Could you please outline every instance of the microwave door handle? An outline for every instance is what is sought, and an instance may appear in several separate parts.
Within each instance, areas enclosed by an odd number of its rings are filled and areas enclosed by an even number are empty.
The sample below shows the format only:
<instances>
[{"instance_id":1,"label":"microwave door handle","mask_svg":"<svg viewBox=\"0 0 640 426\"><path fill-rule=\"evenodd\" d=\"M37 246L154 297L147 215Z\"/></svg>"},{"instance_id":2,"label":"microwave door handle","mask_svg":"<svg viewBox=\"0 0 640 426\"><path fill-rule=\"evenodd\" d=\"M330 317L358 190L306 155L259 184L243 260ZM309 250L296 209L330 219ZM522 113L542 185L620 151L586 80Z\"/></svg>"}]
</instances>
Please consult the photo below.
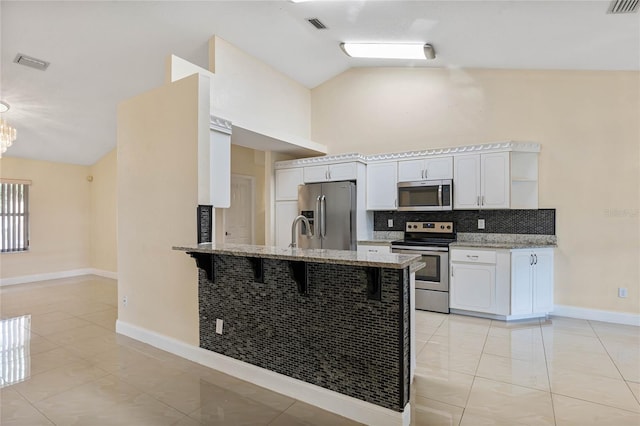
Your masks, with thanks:
<instances>
[{"instance_id":1,"label":"microwave door handle","mask_svg":"<svg viewBox=\"0 0 640 426\"><path fill-rule=\"evenodd\" d=\"M438 204L441 208L443 205L442 193L443 191L442 184L440 184L438 188Z\"/></svg>"}]
</instances>

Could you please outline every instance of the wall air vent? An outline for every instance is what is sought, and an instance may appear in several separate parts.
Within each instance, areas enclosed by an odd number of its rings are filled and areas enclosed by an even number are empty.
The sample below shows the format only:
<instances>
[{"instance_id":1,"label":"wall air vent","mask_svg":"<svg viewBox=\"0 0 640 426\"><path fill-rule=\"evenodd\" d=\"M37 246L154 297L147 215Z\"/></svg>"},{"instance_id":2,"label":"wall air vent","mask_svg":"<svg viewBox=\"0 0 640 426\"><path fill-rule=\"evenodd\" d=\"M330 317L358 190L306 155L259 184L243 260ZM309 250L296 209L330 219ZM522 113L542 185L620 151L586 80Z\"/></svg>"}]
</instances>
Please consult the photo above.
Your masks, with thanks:
<instances>
[{"instance_id":1,"label":"wall air vent","mask_svg":"<svg viewBox=\"0 0 640 426\"><path fill-rule=\"evenodd\" d=\"M307 21L312 24L315 28L320 30L322 29L326 29L327 27L317 18L308 18ZM635 0L637 1L639 0Z\"/></svg>"},{"instance_id":2,"label":"wall air vent","mask_svg":"<svg viewBox=\"0 0 640 426\"><path fill-rule=\"evenodd\" d=\"M638 12L640 4L640 0L613 0L611 3L607 13L611 14L615 14L632 13Z\"/></svg>"},{"instance_id":3,"label":"wall air vent","mask_svg":"<svg viewBox=\"0 0 640 426\"><path fill-rule=\"evenodd\" d=\"M49 62L32 57L20 53L15 56L14 62L23 65L44 71L47 69L50 64Z\"/></svg>"}]
</instances>

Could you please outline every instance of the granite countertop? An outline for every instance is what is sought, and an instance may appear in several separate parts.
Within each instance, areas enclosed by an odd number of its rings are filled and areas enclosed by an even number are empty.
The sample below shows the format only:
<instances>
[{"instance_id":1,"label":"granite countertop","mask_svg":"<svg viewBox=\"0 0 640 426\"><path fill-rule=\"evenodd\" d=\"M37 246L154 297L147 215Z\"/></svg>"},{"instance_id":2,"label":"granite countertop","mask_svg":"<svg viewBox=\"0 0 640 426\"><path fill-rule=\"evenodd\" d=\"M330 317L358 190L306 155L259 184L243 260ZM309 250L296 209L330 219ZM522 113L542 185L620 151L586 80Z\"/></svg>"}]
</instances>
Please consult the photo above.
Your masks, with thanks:
<instances>
[{"instance_id":1,"label":"granite countertop","mask_svg":"<svg viewBox=\"0 0 640 426\"><path fill-rule=\"evenodd\" d=\"M327 263L360 266L380 267L394 269L403 269L410 266L413 271L420 269L419 264L422 256L417 255L395 254L383 254L342 250L287 248L270 246L235 244L224 244L205 243L196 245L182 246L174 246L172 250L191 252L265 258L322 263Z\"/></svg>"},{"instance_id":2,"label":"granite countertop","mask_svg":"<svg viewBox=\"0 0 640 426\"><path fill-rule=\"evenodd\" d=\"M557 247L557 239L555 235L510 234L472 233L458 233L457 237L457 241L450 245L451 248L462 247L478 248L507 249L547 248L553 248Z\"/></svg>"},{"instance_id":3,"label":"granite countertop","mask_svg":"<svg viewBox=\"0 0 640 426\"><path fill-rule=\"evenodd\" d=\"M357 243L358 244L375 245L388 246L392 243L391 242L396 240L398 239L375 239L371 240L358 240Z\"/></svg>"}]
</instances>

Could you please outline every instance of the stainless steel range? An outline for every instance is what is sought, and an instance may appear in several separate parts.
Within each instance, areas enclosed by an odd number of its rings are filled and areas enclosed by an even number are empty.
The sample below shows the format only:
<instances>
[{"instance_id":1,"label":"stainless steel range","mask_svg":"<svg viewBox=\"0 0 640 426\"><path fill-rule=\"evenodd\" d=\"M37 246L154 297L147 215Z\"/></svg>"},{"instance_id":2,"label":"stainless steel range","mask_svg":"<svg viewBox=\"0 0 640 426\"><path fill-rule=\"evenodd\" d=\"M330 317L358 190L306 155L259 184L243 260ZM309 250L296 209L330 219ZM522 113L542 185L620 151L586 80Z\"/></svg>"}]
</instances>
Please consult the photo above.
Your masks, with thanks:
<instances>
[{"instance_id":1,"label":"stainless steel range","mask_svg":"<svg viewBox=\"0 0 640 426\"><path fill-rule=\"evenodd\" d=\"M392 242L392 253L417 254L421 255L426 267L416 272L416 290L415 303L416 309L446 313L449 313L449 244L456 240L453 222L406 222L404 239Z\"/></svg>"}]
</instances>

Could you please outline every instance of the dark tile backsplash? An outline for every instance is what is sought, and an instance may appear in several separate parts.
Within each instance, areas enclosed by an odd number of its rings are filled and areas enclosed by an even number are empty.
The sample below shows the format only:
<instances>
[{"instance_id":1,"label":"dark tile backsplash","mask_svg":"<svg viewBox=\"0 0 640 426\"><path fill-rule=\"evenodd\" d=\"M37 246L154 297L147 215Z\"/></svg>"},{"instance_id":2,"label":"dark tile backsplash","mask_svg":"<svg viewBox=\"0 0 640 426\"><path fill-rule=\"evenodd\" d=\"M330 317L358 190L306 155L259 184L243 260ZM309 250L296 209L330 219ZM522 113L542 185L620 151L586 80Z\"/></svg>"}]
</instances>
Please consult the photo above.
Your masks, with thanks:
<instances>
[{"instance_id":1,"label":"dark tile backsplash","mask_svg":"<svg viewBox=\"0 0 640 426\"><path fill-rule=\"evenodd\" d=\"M522 234L555 235L555 209L540 209L536 210L461 210L442 212L413 212L379 211L374 212L374 231L404 231L406 222L411 221L453 221L457 232L491 233ZM485 219L485 230L477 230L477 219ZM387 227L388 219L393 219L394 227Z\"/></svg>"}]
</instances>

